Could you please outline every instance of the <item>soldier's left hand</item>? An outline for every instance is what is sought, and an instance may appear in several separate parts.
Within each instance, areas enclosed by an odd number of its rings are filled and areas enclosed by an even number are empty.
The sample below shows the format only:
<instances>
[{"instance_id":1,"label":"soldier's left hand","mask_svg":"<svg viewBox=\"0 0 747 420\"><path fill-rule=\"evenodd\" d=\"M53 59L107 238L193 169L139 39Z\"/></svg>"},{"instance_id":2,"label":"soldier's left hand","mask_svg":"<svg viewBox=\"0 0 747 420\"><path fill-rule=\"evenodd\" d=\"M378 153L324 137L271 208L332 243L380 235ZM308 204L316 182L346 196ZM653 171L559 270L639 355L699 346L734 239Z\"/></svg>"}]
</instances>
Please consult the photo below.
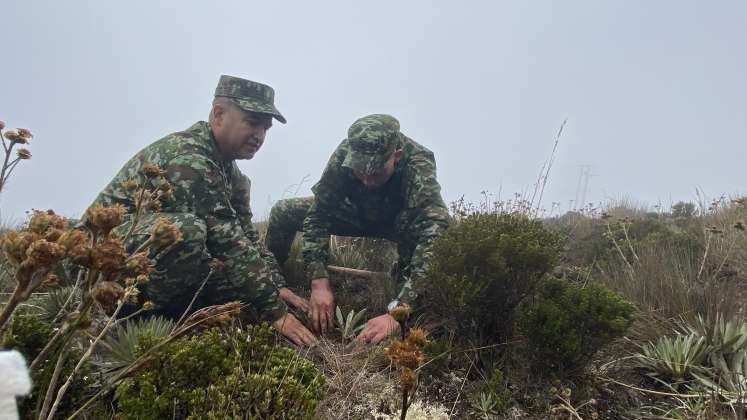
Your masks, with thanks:
<instances>
[{"instance_id":1,"label":"soldier's left hand","mask_svg":"<svg viewBox=\"0 0 747 420\"><path fill-rule=\"evenodd\" d=\"M278 290L279 297L288 304L301 311L308 312L309 308L309 304L308 300L301 297L297 295L287 287L285 287Z\"/></svg>"},{"instance_id":2,"label":"soldier's left hand","mask_svg":"<svg viewBox=\"0 0 747 420\"><path fill-rule=\"evenodd\" d=\"M384 314L369 320L356 339L357 341L366 343L377 344L383 339L399 330L399 325L395 319L388 314Z\"/></svg>"}]
</instances>

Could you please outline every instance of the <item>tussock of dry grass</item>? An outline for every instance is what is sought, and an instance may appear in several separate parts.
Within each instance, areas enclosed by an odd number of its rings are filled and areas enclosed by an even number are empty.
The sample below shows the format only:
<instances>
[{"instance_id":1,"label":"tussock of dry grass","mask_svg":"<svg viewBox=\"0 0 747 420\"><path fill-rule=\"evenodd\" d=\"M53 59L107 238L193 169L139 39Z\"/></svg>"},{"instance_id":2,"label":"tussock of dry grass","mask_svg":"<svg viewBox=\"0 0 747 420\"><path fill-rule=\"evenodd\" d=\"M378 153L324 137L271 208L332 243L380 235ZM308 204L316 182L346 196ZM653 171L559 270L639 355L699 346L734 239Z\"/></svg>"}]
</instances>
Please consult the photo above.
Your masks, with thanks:
<instances>
[{"instance_id":1,"label":"tussock of dry grass","mask_svg":"<svg viewBox=\"0 0 747 420\"><path fill-rule=\"evenodd\" d=\"M397 400L397 394L393 385L393 376L397 374L389 367L389 362L384 355L382 346L368 346L352 343L347 346L326 339L322 339L311 355L325 374L326 379L325 390L327 397L320 404L317 411L317 418L339 418L360 419L390 405Z\"/></svg>"}]
</instances>

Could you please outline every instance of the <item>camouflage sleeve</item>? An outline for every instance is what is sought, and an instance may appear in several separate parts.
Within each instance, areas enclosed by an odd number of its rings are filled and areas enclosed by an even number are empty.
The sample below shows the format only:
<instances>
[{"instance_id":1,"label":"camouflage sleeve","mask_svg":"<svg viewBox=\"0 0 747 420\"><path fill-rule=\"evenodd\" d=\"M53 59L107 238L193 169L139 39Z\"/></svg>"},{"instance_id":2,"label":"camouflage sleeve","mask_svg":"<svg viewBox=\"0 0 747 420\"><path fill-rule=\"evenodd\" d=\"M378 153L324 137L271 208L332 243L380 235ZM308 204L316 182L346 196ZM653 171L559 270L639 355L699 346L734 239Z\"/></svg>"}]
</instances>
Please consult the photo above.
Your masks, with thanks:
<instances>
[{"instance_id":1,"label":"camouflage sleeve","mask_svg":"<svg viewBox=\"0 0 747 420\"><path fill-rule=\"evenodd\" d=\"M329 276L326 269L329 255L330 220L329 216L334 213L335 203L340 203L344 198L341 193L342 189L340 174L340 164L344 158L342 150L339 146L329 160L320 180L312 189L314 196L314 202L309 210L303 225L303 243L302 252L307 281Z\"/></svg>"},{"instance_id":2,"label":"camouflage sleeve","mask_svg":"<svg viewBox=\"0 0 747 420\"><path fill-rule=\"evenodd\" d=\"M271 272L271 279L273 283L278 289L286 287L286 281L280 270L278 263L274 256L259 239L259 235L252 222L253 214L250 207L250 193L251 183L248 177L242 174L234 164L233 167L233 188L231 200L232 206L237 213L239 222L248 240L258 249L261 256Z\"/></svg>"},{"instance_id":3,"label":"camouflage sleeve","mask_svg":"<svg viewBox=\"0 0 747 420\"><path fill-rule=\"evenodd\" d=\"M226 179L224 168L202 154L185 154L171 159L164 167L167 177L174 185L174 199L188 204L188 208L207 223L207 247L212 256L224 262L227 278L246 288L247 302L253 306L264 320L273 321L281 317L287 310L286 306L279 298L271 279L271 271L265 262L256 246L247 238L235 211L230 207L231 193L226 187Z\"/></svg>"},{"instance_id":4,"label":"camouflage sleeve","mask_svg":"<svg viewBox=\"0 0 747 420\"><path fill-rule=\"evenodd\" d=\"M404 185L406 201L406 207L403 211L402 219L404 223L403 230L406 237L411 238L415 245L409 264L409 276L399 279L400 289L398 299L403 302L411 303L417 297L417 293L413 288L413 283L425 280L429 262L432 256L431 250L433 242L449 224L450 218L447 208L441 196L439 184L436 177L436 164L432 153L428 152L413 157L411 161Z\"/></svg>"}]
</instances>

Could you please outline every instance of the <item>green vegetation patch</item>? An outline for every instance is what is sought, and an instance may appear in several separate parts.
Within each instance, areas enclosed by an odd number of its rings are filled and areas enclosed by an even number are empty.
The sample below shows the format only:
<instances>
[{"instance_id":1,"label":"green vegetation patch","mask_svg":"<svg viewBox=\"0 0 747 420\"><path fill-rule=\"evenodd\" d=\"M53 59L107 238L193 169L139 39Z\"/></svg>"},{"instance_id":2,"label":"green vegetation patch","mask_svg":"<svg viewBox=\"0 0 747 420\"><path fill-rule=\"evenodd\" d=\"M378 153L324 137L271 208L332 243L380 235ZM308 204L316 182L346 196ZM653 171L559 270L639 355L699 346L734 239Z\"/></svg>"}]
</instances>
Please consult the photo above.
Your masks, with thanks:
<instances>
[{"instance_id":1,"label":"green vegetation patch","mask_svg":"<svg viewBox=\"0 0 747 420\"><path fill-rule=\"evenodd\" d=\"M126 419L197 418L221 419L228 418L270 419L275 418L311 418L322 395L323 376L315 366L290 348L272 343L272 332L266 324L225 332L215 329L196 336L181 338L167 345L147 368L122 383L115 392L120 415ZM141 348L151 347L147 337L141 337Z\"/></svg>"}]
</instances>

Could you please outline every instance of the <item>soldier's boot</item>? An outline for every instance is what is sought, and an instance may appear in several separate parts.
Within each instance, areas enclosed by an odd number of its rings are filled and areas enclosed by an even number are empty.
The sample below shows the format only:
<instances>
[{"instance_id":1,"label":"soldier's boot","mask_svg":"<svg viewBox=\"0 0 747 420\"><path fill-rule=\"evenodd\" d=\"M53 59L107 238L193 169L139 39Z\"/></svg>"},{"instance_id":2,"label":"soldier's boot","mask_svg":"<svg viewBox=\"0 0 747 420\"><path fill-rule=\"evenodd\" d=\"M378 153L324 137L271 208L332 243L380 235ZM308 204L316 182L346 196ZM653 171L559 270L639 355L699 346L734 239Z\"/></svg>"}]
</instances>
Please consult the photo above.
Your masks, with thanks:
<instances>
[{"instance_id":1,"label":"soldier's boot","mask_svg":"<svg viewBox=\"0 0 747 420\"><path fill-rule=\"evenodd\" d=\"M177 319L184 312L210 270L209 264L212 259L206 247L207 231L206 222L193 214L185 213L153 213L141 216L135 229L125 245L130 253L149 238L152 226L160 218L167 218L181 231L182 240L170 248L159 252L152 250L149 256L155 261L155 270L150 276L150 281L141 287L140 303L150 299L156 306L153 313ZM116 229L122 236L129 230L130 222L128 221ZM218 281L216 277L211 276L209 282ZM207 296L200 296L199 301L203 302ZM191 310L197 309L198 303ZM130 313L135 308L128 308Z\"/></svg>"},{"instance_id":2,"label":"soldier's boot","mask_svg":"<svg viewBox=\"0 0 747 420\"><path fill-rule=\"evenodd\" d=\"M291 247L297 233L302 231L303 223L309 209L313 203L313 197L302 197L280 200L274 205L271 210L265 239L265 243L269 251L273 254L281 267L288 258Z\"/></svg>"}]
</instances>

